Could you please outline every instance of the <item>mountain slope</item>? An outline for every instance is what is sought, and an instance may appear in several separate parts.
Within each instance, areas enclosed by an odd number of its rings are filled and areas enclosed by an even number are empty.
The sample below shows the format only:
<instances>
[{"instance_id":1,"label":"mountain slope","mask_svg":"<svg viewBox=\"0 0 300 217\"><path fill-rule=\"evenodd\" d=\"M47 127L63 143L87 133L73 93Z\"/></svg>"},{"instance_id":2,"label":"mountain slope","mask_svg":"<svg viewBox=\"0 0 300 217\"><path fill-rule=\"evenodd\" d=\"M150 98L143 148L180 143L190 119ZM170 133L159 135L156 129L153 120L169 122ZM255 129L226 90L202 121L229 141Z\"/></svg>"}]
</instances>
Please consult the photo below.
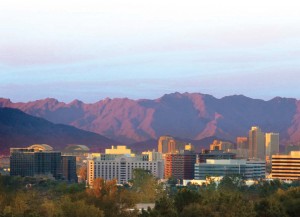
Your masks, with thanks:
<instances>
[{"instance_id":1,"label":"mountain slope","mask_svg":"<svg viewBox=\"0 0 300 217\"><path fill-rule=\"evenodd\" d=\"M6 108L0 108L0 151L8 152L10 147L25 147L37 143L43 143L48 144L55 148L56 150L60 150L68 144L84 144L94 150L104 149L104 147L108 147L115 142L103 136L94 133L81 130L74 127L60 124L54 124L41 118L34 117L16 109Z\"/></svg>"},{"instance_id":2,"label":"mountain slope","mask_svg":"<svg viewBox=\"0 0 300 217\"><path fill-rule=\"evenodd\" d=\"M167 134L182 138L186 138L194 140L200 140L204 138L214 136L220 138L231 140L235 140L235 136L246 136L251 126L256 125L260 126L264 132L280 132L281 143L297 143L300 139L300 102L295 99L277 97L268 101L254 99L241 95L237 95L225 97L218 99L210 95L195 93L175 93L171 94L167 94L155 100L131 100L126 98L120 99L105 99L95 103L87 104L77 100L70 103L65 103L52 99L37 100L37 101L25 103L13 103L8 99L0 99L0 107L8 107L17 108L27 113L35 116L44 118L52 122L71 125L81 129L97 133L105 136L109 138L127 143L131 143L145 141L151 139L156 139L161 135Z\"/></svg>"}]
</instances>

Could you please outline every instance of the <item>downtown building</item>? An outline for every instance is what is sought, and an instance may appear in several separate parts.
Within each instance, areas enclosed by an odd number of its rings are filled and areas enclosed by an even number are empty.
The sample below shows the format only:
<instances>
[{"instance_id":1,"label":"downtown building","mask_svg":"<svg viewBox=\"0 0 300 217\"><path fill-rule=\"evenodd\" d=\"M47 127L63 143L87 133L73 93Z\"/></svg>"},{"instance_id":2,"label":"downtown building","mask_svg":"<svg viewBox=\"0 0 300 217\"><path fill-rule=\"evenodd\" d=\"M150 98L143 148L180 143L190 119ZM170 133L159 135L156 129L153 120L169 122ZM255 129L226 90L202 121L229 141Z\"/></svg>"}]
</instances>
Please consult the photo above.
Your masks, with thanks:
<instances>
[{"instance_id":1,"label":"downtown building","mask_svg":"<svg viewBox=\"0 0 300 217\"><path fill-rule=\"evenodd\" d=\"M273 179L288 180L299 180L300 178L300 151L290 151L292 152L288 155L282 155L276 154L278 155L272 155L272 169L271 176Z\"/></svg>"},{"instance_id":2,"label":"downtown building","mask_svg":"<svg viewBox=\"0 0 300 217\"><path fill-rule=\"evenodd\" d=\"M249 141L248 139L249 145L249 150L248 154L250 159L254 159L265 160L266 156L265 136L265 132L264 134L259 127L255 126L253 126L249 132Z\"/></svg>"},{"instance_id":3,"label":"downtown building","mask_svg":"<svg viewBox=\"0 0 300 217\"><path fill-rule=\"evenodd\" d=\"M186 151L182 151L179 153L170 153L165 155L165 168L164 172L165 178L170 178L170 177L183 180L184 179L194 179L194 164L195 166L197 156L194 152L184 150Z\"/></svg>"},{"instance_id":4,"label":"downtown building","mask_svg":"<svg viewBox=\"0 0 300 217\"><path fill-rule=\"evenodd\" d=\"M266 159L267 161L271 161L273 155L279 154L279 133L266 133L265 136L266 155Z\"/></svg>"},{"instance_id":5,"label":"downtown building","mask_svg":"<svg viewBox=\"0 0 300 217\"><path fill-rule=\"evenodd\" d=\"M132 151L123 146L117 146L117 148L113 147L110 149L106 149L104 154L99 154L98 156L92 157L88 160L87 165L87 175L88 183L91 187L95 178L101 178L105 180L109 180L116 179L119 184L123 184L126 183L133 178L133 171L136 169L142 169L146 170L150 172L159 179L162 179L164 174L164 162L161 158L161 155L156 152L147 152L140 156L136 156L130 152Z\"/></svg>"},{"instance_id":6,"label":"downtown building","mask_svg":"<svg viewBox=\"0 0 300 217\"><path fill-rule=\"evenodd\" d=\"M248 141L248 137L237 137L236 140L237 148L236 146L237 152L237 153L236 157L239 158L244 159L248 159L249 148Z\"/></svg>"},{"instance_id":7,"label":"downtown building","mask_svg":"<svg viewBox=\"0 0 300 217\"><path fill-rule=\"evenodd\" d=\"M229 152L225 152L221 150L202 150L202 152L198 154L198 159L199 163L207 163L205 162L209 159L235 159L237 154Z\"/></svg>"},{"instance_id":8,"label":"downtown building","mask_svg":"<svg viewBox=\"0 0 300 217\"><path fill-rule=\"evenodd\" d=\"M32 177L36 176L42 177L53 178L57 180L65 180L71 182L77 182L76 165L76 157L70 156L62 156L61 152L53 151L51 146L46 145L34 145L27 148L10 148L10 175L13 176Z\"/></svg>"},{"instance_id":9,"label":"downtown building","mask_svg":"<svg viewBox=\"0 0 300 217\"><path fill-rule=\"evenodd\" d=\"M158 152L163 154L170 153L175 153L177 148L176 147L176 141L173 137L169 136L160 136L159 140L158 141Z\"/></svg>"},{"instance_id":10,"label":"downtown building","mask_svg":"<svg viewBox=\"0 0 300 217\"><path fill-rule=\"evenodd\" d=\"M119 184L123 184L126 183L133 178L133 173L134 169L143 169L151 172L156 178L163 179L163 171L164 165L163 160L151 161L142 160L141 158L137 157L122 156L118 156L114 159L106 160L101 160L101 158L97 158L88 160L87 167L87 176L89 185L93 184L94 179L101 178L105 180L109 180L116 179Z\"/></svg>"},{"instance_id":11,"label":"downtown building","mask_svg":"<svg viewBox=\"0 0 300 217\"><path fill-rule=\"evenodd\" d=\"M222 177L228 175L236 175L240 176L244 179L254 179L265 178L266 174L266 161L248 161L244 159L234 159L226 160L216 159L218 160L212 159L207 159L205 163L195 163L195 180L205 180L207 176L216 177Z\"/></svg>"}]
</instances>

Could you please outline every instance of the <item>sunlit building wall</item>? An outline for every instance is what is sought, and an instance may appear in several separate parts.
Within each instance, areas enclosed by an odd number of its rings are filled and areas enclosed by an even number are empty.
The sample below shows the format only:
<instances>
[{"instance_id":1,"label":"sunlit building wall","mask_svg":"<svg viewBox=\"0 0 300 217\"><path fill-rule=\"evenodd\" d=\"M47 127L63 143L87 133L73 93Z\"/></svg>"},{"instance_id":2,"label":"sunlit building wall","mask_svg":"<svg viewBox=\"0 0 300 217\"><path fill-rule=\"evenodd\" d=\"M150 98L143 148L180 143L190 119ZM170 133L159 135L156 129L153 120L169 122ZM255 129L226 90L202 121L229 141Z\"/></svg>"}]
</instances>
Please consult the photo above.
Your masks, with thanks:
<instances>
[{"instance_id":1,"label":"sunlit building wall","mask_svg":"<svg viewBox=\"0 0 300 217\"><path fill-rule=\"evenodd\" d=\"M276 179L287 180L299 180L300 178L300 151L290 151L292 152L288 155L272 155L272 168L271 177Z\"/></svg>"},{"instance_id":2,"label":"sunlit building wall","mask_svg":"<svg viewBox=\"0 0 300 217\"><path fill-rule=\"evenodd\" d=\"M266 153L266 159L271 161L272 155L279 154L279 133L266 133L265 136Z\"/></svg>"},{"instance_id":3,"label":"sunlit building wall","mask_svg":"<svg viewBox=\"0 0 300 217\"><path fill-rule=\"evenodd\" d=\"M248 142L248 138L246 137L237 137L236 141L237 145L237 155L236 157L238 158L247 159L249 154L248 153L249 149Z\"/></svg>"},{"instance_id":4,"label":"sunlit building wall","mask_svg":"<svg viewBox=\"0 0 300 217\"><path fill-rule=\"evenodd\" d=\"M245 179L250 179L265 178L266 168L266 162L264 161L248 161L244 159L217 160L209 159L204 163L199 163L195 164L195 179L201 180L206 178L208 176L214 176L238 175Z\"/></svg>"},{"instance_id":5,"label":"sunlit building wall","mask_svg":"<svg viewBox=\"0 0 300 217\"><path fill-rule=\"evenodd\" d=\"M266 160L265 159L266 154L265 149L265 135L261 130L259 127L255 126L251 128L251 129L249 132L249 158L254 159Z\"/></svg>"},{"instance_id":6,"label":"sunlit building wall","mask_svg":"<svg viewBox=\"0 0 300 217\"><path fill-rule=\"evenodd\" d=\"M175 153L176 151L176 142L174 138L170 136L161 136L158 141L158 152L165 154L166 153Z\"/></svg>"},{"instance_id":7,"label":"sunlit building wall","mask_svg":"<svg viewBox=\"0 0 300 217\"><path fill-rule=\"evenodd\" d=\"M123 155L117 157L113 160L102 160L99 158L88 160L87 176L89 185L92 185L95 178L102 178L108 180L116 179L118 183L122 184L127 182L132 179L134 169L144 169L150 171L156 178L163 179L164 164L163 160L152 161L148 161L142 160L138 157L128 157Z\"/></svg>"}]
</instances>

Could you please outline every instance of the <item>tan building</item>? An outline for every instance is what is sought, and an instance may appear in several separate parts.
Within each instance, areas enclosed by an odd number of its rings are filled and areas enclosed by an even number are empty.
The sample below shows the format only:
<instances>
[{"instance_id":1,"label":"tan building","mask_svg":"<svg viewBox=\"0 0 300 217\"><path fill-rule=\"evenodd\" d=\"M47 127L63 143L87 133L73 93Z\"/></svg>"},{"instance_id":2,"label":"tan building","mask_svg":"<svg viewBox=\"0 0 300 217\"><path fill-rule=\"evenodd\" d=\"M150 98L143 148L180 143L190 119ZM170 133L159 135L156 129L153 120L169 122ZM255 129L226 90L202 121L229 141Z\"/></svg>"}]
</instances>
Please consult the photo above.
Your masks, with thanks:
<instances>
[{"instance_id":1,"label":"tan building","mask_svg":"<svg viewBox=\"0 0 300 217\"><path fill-rule=\"evenodd\" d=\"M237 137L236 141L237 145L237 154L236 152L237 156L235 157L239 158L246 159L248 158L248 148L249 150L248 143L248 138L246 137Z\"/></svg>"},{"instance_id":2,"label":"tan building","mask_svg":"<svg viewBox=\"0 0 300 217\"><path fill-rule=\"evenodd\" d=\"M176 151L176 142L174 138L170 136L161 136L158 141L158 152L165 154L166 153L175 153Z\"/></svg>"},{"instance_id":3,"label":"tan building","mask_svg":"<svg viewBox=\"0 0 300 217\"><path fill-rule=\"evenodd\" d=\"M266 133L265 136L266 154L266 160L269 161L271 160L273 154L274 155L279 154L279 134L277 133Z\"/></svg>"},{"instance_id":4,"label":"tan building","mask_svg":"<svg viewBox=\"0 0 300 217\"><path fill-rule=\"evenodd\" d=\"M266 160L265 159L266 154L265 149L265 135L261 130L259 127L255 126L251 128L251 129L249 132L249 158L254 159Z\"/></svg>"},{"instance_id":5,"label":"tan building","mask_svg":"<svg viewBox=\"0 0 300 217\"><path fill-rule=\"evenodd\" d=\"M192 143L187 143L189 144L186 144L184 150L189 151L194 151L195 150L194 145L190 144Z\"/></svg>"},{"instance_id":6,"label":"tan building","mask_svg":"<svg viewBox=\"0 0 300 217\"><path fill-rule=\"evenodd\" d=\"M149 151L142 152L142 155L146 155L148 156L148 160L151 161L162 160L163 158L162 153L158 152L154 151L156 150L151 151L147 150Z\"/></svg>"},{"instance_id":7,"label":"tan building","mask_svg":"<svg viewBox=\"0 0 300 217\"><path fill-rule=\"evenodd\" d=\"M113 146L112 147L111 149L105 149L105 154L114 155L127 155L133 157L136 155L132 153L131 150L132 149L129 149L125 146L120 146L118 145L117 147Z\"/></svg>"},{"instance_id":8,"label":"tan building","mask_svg":"<svg viewBox=\"0 0 300 217\"><path fill-rule=\"evenodd\" d=\"M212 144L210 144L210 149L211 151L215 150L219 150L222 151L220 150L227 152L232 149L234 149L234 145L232 143L218 140L214 140Z\"/></svg>"},{"instance_id":9,"label":"tan building","mask_svg":"<svg viewBox=\"0 0 300 217\"><path fill-rule=\"evenodd\" d=\"M300 178L300 151L292 151L290 155L272 155L272 168L271 177L276 179L287 180L299 180Z\"/></svg>"}]
</instances>

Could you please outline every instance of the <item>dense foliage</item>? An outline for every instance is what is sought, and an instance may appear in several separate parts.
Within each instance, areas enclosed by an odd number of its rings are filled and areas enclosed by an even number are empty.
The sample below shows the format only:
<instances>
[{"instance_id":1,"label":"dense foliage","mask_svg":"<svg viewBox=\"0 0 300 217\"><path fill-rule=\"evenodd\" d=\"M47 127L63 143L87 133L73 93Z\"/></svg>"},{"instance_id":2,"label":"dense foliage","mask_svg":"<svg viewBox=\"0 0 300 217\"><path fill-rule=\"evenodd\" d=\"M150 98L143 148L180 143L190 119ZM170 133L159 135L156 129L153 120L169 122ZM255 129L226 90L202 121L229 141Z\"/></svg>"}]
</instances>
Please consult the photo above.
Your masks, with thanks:
<instances>
[{"instance_id":1,"label":"dense foliage","mask_svg":"<svg viewBox=\"0 0 300 217\"><path fill-rule=\"evenodd\" d=\"M120 187L117 185L116 180L105 181L102 179L96 179L91 189L82 184L68 184L61 182L31 178L25 178L4 176L0 176L0 216L11 217L33 217L37 216L50 217L81 217L85 216L98 217L179 217L199 217L203 216L208 217L280 217L298 217L300 212L300 188L299 182L294 182L290 184L286 184L277 180L273 181L268 181L258 180L256 184L248 187L243 180L238 177L226 177L217 185L213 182L207 185L200 186L196 185L189 185L185 187L180 187L176 186L174 180L170 180L169 184L165 188L150 174L146 171L137 169L134 173L134 177L128 185ZM134 210L135 204L140 202L147 203L155 202L155 207L152 209L144 210L140 213L136 210Z\"/></svg>"}]
</instances>

